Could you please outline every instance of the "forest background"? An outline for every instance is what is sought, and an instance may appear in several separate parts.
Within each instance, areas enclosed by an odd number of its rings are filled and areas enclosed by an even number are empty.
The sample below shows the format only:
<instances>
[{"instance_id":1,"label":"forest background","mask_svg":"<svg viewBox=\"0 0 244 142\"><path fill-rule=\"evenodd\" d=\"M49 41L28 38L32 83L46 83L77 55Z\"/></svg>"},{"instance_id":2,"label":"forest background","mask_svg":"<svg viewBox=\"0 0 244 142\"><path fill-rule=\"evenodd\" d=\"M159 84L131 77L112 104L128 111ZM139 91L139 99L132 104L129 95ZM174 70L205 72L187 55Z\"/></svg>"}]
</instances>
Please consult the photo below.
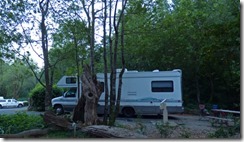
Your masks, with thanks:
<instances>
[{"instance_id":1,"label":"forest background","mask_svg":"<svg viewBox=\"0 0 244 142\"><path fill-rule=\"evenodd\" d=\"M181 69L183 73L183 94L184 106L189 108L194 107L199 103L212 104L217 104L222 108L240 110L240 70L240 16L241 8L240 1L234 0L200 0L174 0L170 3L165 0L129 0L124 11L124 48L125 66L128 70L151 71L155 69L166 70ZM29 93L40 81L44 81L44 67L40 68L30 57L30 51L39 51L41 42L41 18L41 10L37 2L25 0L2 0L0 3L1 8L0 15L0 21L1 25L0 34L0 96L4 96L5 98L28 99ZM48 33L47 40L49 48L48 53L50 77L55 84L63 75L77 75L77 69L76 62L78 61L81 65L90 62L89 42L89 38L86 34L89 28L87 19L81 16L84 10L81 6L83 1L70 1L61 0L50 2L46 24ZM97 9L96 15L95 36L96 40L94 48L94 55L95 73L104 72L103 48L102 44L103 40L97 32L102 26L102 9ZM121 59L118 55L117 66L121 68ZM44 60L43 54L39 52L35 55ZM82 74L82 65L79 70ZM110 50L106 46L108 54ZM95 3L101 3L99 0Z\"/></svg>"}]
</instances>

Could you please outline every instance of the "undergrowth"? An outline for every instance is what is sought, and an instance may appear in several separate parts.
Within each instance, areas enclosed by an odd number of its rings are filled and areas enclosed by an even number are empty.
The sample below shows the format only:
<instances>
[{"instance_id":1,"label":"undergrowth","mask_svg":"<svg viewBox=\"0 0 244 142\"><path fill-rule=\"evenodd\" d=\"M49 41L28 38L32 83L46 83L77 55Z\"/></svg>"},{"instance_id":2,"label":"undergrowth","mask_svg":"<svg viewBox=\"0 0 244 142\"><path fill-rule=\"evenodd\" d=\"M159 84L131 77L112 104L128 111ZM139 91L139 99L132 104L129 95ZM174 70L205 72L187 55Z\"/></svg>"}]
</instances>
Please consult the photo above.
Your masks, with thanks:
<instances>
[{"instance_id":1,"label":"undergrowth","mask_svg":"<svg viewBox=\"0 0 244 142\"><path fill-rule=\"evenodd\" d=\"M33 115L29 115L25 112L18 112L18 113L11 115L0 115L0 134L13 134L21 132L27 130L37 128L44 128L44 124L43 120L41 116Z\"/></svg>"}]
</instances>

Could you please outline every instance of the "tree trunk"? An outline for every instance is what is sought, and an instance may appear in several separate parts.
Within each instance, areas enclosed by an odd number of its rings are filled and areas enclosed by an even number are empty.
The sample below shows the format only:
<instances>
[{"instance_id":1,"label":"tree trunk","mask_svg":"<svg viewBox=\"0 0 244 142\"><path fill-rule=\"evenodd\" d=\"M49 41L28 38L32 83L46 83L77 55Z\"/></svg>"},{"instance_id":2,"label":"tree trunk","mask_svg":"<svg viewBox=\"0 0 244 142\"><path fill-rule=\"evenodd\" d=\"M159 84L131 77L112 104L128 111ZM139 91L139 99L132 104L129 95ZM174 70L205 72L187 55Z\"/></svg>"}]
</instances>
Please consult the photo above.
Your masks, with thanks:
<instances>
[{"instance_id":1,"label":"tree trunk","mask_svg":"<svg viewBox=\"0 0 244 142\"><path fill-rule=\"evenodd\" d=\"M74 110L73 119L75 122L80 121L81 121L86 125L92 125L97 124L97 109L98 101L102 92L102 86L97 80L95 75L92 75L91 70L91 68L87 65L85 65L82 77L82 95L78 102L78 103Z\"/></svg>"},{"instance_id":2,"label":"tree trunk","mask_svg":"<svg viewBox=\"0 0 244 142\"><path fill-rule=\"evenodd\" d=\"M109 94L108 89L108 78L107 74L108 70L107 61L107 51L106 46L107 48L106 44L107 40L106 39L106 26L107 10L107 0L104 0L104 13L103 28L103 46L104 50L103 54L104 64L104 86L105 98L104 113L103 122L106 126L107 125L108 115L108 98Z\"/></svg>"},{"instance_id":3,"label":"tree trunk","mask_svg":"<svg viewBox=\"0 0 244 142\"><path fill-rule=\"evenodd\" d=\"M127 1L128 0L122 1L122 9L119 16L119 19L116 19L117 15L116 17L118 5L118 2L120 1L116 0L115 8L114 13L114 19L113 23L115 34L115 39L113 55L111 54L109 55L113 57L111 63L111 74L110 78L111 82L110 89L111 89L110 94L110 118L109 125L114 125L115 120L117 116L118 112L115 111L118 110L119 110L120 105L120 101L122 82L122 77L124 70L125 69L122 69L120 76L120 90L119 90L117 98L116 97L116 77L117 59L117 51L119 43L119 31L118 31L121 20L123 16L123 14ZM123 66L122 68L124 68L124 64ZM115 106L115 102L117 103ZM123 53L122 54L123 56Z\"/></svg>"},{"instance_id":4,"label":"tree trunk","mask_svg":"<svg viewBox=\"0 0 244 142\"><path fill-rule=\"evenodd\" d=\"M202 103L201 100L200 94L201 95L199 83L198 77L195 78L196 84L197 98L198 104Z\"/></svg>"},{"instance_id":5,"label":"tree trunk","mask_svg":"<svg viewBox=\"0 0 244 142\"><path fill-rule=\"evenodd\" d=\"M117 95L116 106L116 117L120 111L120 104L122 89L122 82L123 84L122 78L125 70L125 66L124 51L124 13L121 13L122 17L121 18L121 55L122 69L119 75L118 93ZM126 4L125 2L124 4L124 0L122 0L122 6L123 8L125 3Z\"/></svg>"},{"instance_id":6,"label":"tree trunk","mask_svg":"<svg viewBox=\"0 0 244 142\"><path fill-rule=\"evenodd\" d=\"M91 0L91 6L92 8L91 13L92 17L91 21L92 19L91 24L91 34L90 32L91 36L90 53L91 58L90 56L90 62L91 72L93 76L95 73L94 57L94 53L95 41L95 12L94 10L95 0Z\"/></svg>"},{"instance_id":7,"label":"tree trunk","mask_svg":"<svg viewBox=\"0 0 244 142\"><path fill-rule=\"evenodd\" d=\"M110 0L109 3L109 44L110 56L109 54L110 58L110 72L111 70L110 79L110 103L109 114L110 112L109 121L109 125L113 125L113 120L110 118L113 118L113 113L111 112L114 112L115 100L114 101L115 96L115 92L116 93L113 88L115 83L113 83L114 65L113 56L114 52L113 54L113 49L112 32L112 0Z\"/></svg>"},{"instance_id":8,"label":"tree trunk","mask_svg":"<svg viewBox=\"0 0 244 142\"><path fill-rule=\"evenodd\" d=\"M45 110L48 110L51 105L51 100L52 88L52 84L50 83L49 72L49 67L48 50L48 40L47 38L48 36L46 27L45 22L48 11L49 4L49 0L45 1L47 2L41 1L39 3L39 8L40 6L42 16L41 23L40 28L41 26L41 35L42 47L44 59L44 65L45 79L46 83L45 90L46 88L45 95Z\"/></svg>"}]
</instances>

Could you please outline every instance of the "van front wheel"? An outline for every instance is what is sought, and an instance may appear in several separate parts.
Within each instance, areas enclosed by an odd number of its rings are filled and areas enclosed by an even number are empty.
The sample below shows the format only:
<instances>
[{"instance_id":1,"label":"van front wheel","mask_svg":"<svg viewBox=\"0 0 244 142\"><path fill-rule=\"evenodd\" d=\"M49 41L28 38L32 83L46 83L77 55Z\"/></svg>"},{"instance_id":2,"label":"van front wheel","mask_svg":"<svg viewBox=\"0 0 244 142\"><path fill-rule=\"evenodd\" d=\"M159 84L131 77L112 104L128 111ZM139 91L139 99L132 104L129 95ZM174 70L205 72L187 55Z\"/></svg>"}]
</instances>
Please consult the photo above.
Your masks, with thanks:
<instances>
[{"instance_id":1,"label":"van front wheel","mask_svg":"<svg viewBox=\"0 0 244 142\"><path fill-rule=\"evenodd\" d=\"M20 104L16 107L20 108L23 107L23 106L24 105Z\"/></svg>"},{"instance_id":2,"label":"van front wheel","mask_svg":"<svg viewBox=\"0 0 244 142\"><path fill-rule=\"evenodd\" d=\"M135 112L133 108L131 107L127 107L123 108L122 112L124 116L129 117L133 117L135 114Z\"/></svg>"},{"instance_id":3,"label":"van front wheel","mask_svg":"<svg viewBox=\"0 0 244 142\"><path fill-rule=\"evenodd\" d=\"M60 115L64 113L63 107L61 105L57 105L53 108L55 109L55 113L58 115Z\"/></svg>"}]
</instances>

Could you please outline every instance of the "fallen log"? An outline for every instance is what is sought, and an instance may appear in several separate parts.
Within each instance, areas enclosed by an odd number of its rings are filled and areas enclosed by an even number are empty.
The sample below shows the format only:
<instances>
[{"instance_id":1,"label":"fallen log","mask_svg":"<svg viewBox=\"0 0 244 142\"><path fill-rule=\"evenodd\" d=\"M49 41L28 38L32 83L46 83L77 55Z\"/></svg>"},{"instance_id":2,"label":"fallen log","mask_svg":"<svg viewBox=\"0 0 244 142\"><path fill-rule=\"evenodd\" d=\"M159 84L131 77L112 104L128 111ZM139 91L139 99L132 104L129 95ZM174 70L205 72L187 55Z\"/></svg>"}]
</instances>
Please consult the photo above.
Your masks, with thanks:
<instances>
[{"instance_id":1,"label":"fallen log","mask_svg":"<svg viewBox=\"0 0 244 142\"><path fill-rule=\"evenodd\" d=\"M43 116L43 119L47 126L58 127L62 129L72 130L73 129L72 127L72 123L70 122L65 118L61 116L57 116L54 112L50 111L46 111Z\"/></svg>"},{"instance_id":2,"label":"fallen log","mask_svg":"<svg viewBox=\"0 0 244 142\"><path fill-rule=\"evenodd\" d=\"M51 128L48 128L44 129L34 129L28 130L15 134L1 134L0 137L3 138L26 138L35 137L39 137L45 135L51 130L52 130Z\"/></svg>"},{"instance_id":3,"label":"fallen log","mask_svg":"<svg viewBox=\"0 0 244 142\"><path fill-rule=\"evenodd\" d=\"M48 125L48 128L42 129L34 129L21 132L17 134L1 134L0 137L5 138L24 138L37 137L45 135L50 131L57 130L61 130L59 129L71 131L73 130L77 132L82 132L95 137L104 138L147 138L147 136L143 135L140 134L130 130L123 128L116 127L103 125L95 125L85 126L82 124L78 123L72 123L65 118L61 116L56 116L54 112L48 111L44 113L43 118L44 122Z\"/></svg>"},{"instance_id":4,"label":"fallen log","mask_svg":"<svg viewBox=\"0 0 244 142\"><path fill-rule=\"evenodd\" d=\"M113 127L104 125L94 125L86 126L82 124L78 123L72 123L67 120L67 119L60 116L56 116L55 113L51 112L45 112L43 118L46 123L54 127L54 126L60 128L68 130L72 130L77 129L77 132L83 132L95 137L106 138L148 138L145 136L130 130L122 128L117 127Z\"/></svg>"},{"instance_id":5,"label":"fallen log","mask_svg":"<svg viewBox=\"0 0 244 142\"><path fill-rule=\"evenodd\" d=\"M81 131L93 136L101 138L135 138L139 139L143 138L147 138L147 136L143 135L140 134L130 130L122 128L117 127L113 127L104 125L90 125L92 126L88 126L81 129Z\"/></svg>"}]
</instances>

